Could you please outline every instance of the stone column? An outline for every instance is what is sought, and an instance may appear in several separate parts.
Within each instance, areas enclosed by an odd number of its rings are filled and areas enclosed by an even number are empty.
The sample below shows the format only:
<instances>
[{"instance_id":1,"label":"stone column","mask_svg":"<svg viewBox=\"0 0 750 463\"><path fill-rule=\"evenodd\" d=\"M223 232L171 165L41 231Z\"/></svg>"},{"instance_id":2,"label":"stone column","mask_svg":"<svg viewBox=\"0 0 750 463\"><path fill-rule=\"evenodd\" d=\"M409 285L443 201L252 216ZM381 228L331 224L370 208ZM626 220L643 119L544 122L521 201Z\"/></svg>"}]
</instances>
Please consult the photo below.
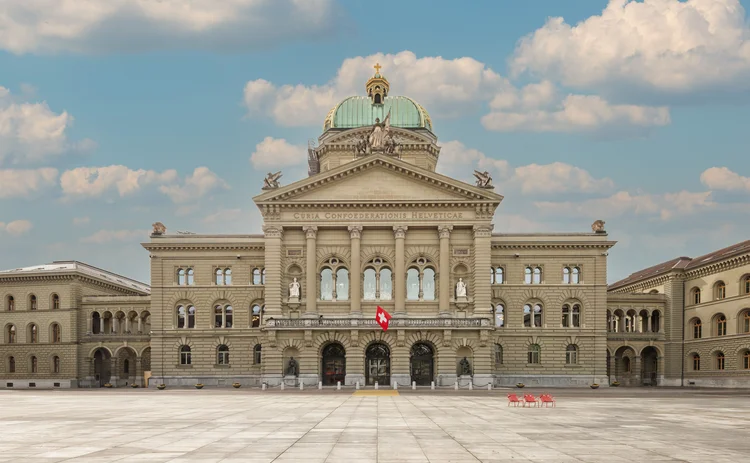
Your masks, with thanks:
<instances>
[{"instance_id":1,"label":"stone column","mask_svg":"<svg viewBox=\"0 0 750 463\"><path fill-rule=\"evenodd\" d=\"M405 250L405 237L408 226L394 226L395 248L394 292L395 310L395 315L405 315L405 300L406 296L405 291L406 280L404 256Z\"/></svg>"},{"instance_id":2,"label":"stone column","mask_svg":"<svg viewBox=\"0 0 750 463\"><path fill-rule=\"evenodd\" d=\"M139 315L138 318L138 332L139 334L143 334L143 320L142 316Z\"/></svg>"},{"instance_id":3,"label":"stone column","mask_svg":"<svg viewBox=\"0 0 750 463\"><path fill-rule=\"evenodd\" d=\"M109 383L110 383L115 387L117 387L117 383L119 379L119 373L117 369L118 367L117 357L111 357L110 360L111 365L110 374L110 378Z\"/></svg>"},{"instance_id":4,"label":"stone column","mask_svg":"<svg viewBox=\"0 0 750 463\"><path fill-rule=\"evenodd\" d=\"M266 278L264 288L265 310L265 318L272 317L277 318L281 316L282 312L281 262L283 227L279 225L264 225L263 230L265 237L264 264L266 271Z\"/></svg>"},{"instance_id":5,"label":"stone column","mask_svg":"<svg viewBox=\"0 0 750 463\"><path fill-rule=\"evenodd\" d=\"M90 313L88 314L87 325L87 333L89 334L93 334L93 320L92 313Z\"/></svg>"},{"instance_id":6,"label":"stone column","mask_svg":"<svg viewBox=\"0 0 750 463\"><path fill-rule=\"evenodd\" d=\"M350 281L350 295L351 307L350 311L352 316L361 316L361 286L362 282L361 261L361 235L363 226L348 226L350 234L351 246L351 267L349 275Z\"/></svg>"},{"instance_id":7,"label":"stone column","mask_svg":"<svg viewBox=\"0 0 750 463\"><path fill-rule=\"evenodd\" d=\"M316 260L317 256L316 248L317 226L305 226L303 229L306 235L306 280L305 289L306 303L305 314L311 316L316 316L317 308L317 288L318 284L317 269L317 264Z\"/></svg>"},{"instance_id":8,"label":"stone column","mask_svg":"<svg viewBox=\"0 0 750 463\"><path fill-rule=\"evenodd\" d=\"M99 334L105 334L104 331L104 320L105 320L103 316L101 317L100 318L100 329Z\"/></svg>"},{"instance_id":9,"label":"stone column","mask_svg":"<svg viewBox=\"0 0 750 463\"><path fill-rule=\"evenodd\" d=\"M438 231L440 242L439 267L440 268L439 279L439 292L438 296L439 304L439 314L447 317L450 313L450 296L451 292L450 283L450 236L453 226L447 225L439 225Z\"/></svg>"},{"instance_id":10,"label":"stone column","mask_svg":"<svg viewBox=\"0 0 750 463\"><path fill-rule=\"evenodd\" d=\"M466 295L473 298L474 313L483 315L488 314L491 307L491 282L486 276L486 270L491 268L491 244L492 224L482 224L473 226L474 236L474 271L473 288L469 287L469 291L473 290L473 294L470 292Z\"/></svg>"},{"instance_id":11,"label":"stone column","mask_svg":"<svg viewBox=\"0 0 750 463\"><path fill-rule=\"evenodd\" d=\"M115 317L113 317L112 320L112 334L119 334L119 319Z\"/></svg>"}]
</instances>

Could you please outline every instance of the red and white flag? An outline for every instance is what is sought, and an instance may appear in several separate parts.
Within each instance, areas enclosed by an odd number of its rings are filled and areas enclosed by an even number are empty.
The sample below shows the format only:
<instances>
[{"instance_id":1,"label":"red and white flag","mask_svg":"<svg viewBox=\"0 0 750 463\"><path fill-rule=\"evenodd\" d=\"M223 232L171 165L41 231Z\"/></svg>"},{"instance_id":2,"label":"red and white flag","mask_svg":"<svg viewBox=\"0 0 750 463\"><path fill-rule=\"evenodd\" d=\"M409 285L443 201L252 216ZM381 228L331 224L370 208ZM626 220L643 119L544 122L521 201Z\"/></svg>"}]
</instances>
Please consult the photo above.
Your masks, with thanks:
<instances>
[{"instance_id":1,"label":"red and white flag","mask_svg":"<svg viewBox=\"0 0 750 463\"><path fill-rule=\"evenodd\" d=\"M379 305L376 312L376 321L381 327L385 331L387 331L391 317L391 315L381 307Z\"/></svg>"}]
</instances>

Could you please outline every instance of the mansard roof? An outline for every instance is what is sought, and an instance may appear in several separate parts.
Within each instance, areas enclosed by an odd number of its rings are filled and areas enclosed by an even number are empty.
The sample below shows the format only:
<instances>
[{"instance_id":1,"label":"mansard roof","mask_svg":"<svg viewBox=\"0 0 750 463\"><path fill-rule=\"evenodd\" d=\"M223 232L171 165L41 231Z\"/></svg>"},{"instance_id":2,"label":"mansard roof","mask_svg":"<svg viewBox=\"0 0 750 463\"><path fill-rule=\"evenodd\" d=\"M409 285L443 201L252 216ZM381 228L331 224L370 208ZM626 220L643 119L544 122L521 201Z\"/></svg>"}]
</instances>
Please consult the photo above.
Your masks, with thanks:
<instances>
[{"instance_id":1,"label":"mansard roof","mask_svg":"<svg viewBox=\"0 0 750 463\"><path fill-rule=\"evenodd\" d=\"M304 199L313 191L326 188L328 184L339 183L346 179L379 170L400 175L407 181L402 184L418 184L444 194L428 197L415 197L414 201L422 202L426 200L436 203L492 203L499 204L504 197L493 192L419 167L390 156L379 154L374 154L345 164L324 172L276 189L267 191L253 198L258 205L269 204L309 204L313 203L334 204L338 202L347 204L364 203L399 204L408 203L409 199L395 197L390 199L384 197L379 199L365 198L360 200L329 198ZM377 188L377 181L373 180L371 185L359 183L360 188ZM366 177L358 180L367 182Z\"/></svg>"}]
</instances>

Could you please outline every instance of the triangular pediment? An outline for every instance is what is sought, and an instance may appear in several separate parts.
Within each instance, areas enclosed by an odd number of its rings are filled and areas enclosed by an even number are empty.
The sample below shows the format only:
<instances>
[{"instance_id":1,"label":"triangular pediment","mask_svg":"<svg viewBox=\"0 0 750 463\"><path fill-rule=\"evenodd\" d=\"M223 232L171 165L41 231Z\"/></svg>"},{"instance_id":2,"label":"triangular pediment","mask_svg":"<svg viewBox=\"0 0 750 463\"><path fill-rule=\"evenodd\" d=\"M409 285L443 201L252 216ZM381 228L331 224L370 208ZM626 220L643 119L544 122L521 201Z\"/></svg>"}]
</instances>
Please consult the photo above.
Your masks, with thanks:
<instances>
[{"instance_id":1,"label":"triangular pediment","mask_svg":"<svg viewBox=\"0 0 750 463\"><path fill-rule=\"evenodd\" d=\"M486 202L499 203L503 197L495 193L415 166L406 162L383 155L372 155L283 187L268 191L254 198L257 204L282 203L364 203L443 202L449 203L470 202Z\"/></svg>"}]
</instances>

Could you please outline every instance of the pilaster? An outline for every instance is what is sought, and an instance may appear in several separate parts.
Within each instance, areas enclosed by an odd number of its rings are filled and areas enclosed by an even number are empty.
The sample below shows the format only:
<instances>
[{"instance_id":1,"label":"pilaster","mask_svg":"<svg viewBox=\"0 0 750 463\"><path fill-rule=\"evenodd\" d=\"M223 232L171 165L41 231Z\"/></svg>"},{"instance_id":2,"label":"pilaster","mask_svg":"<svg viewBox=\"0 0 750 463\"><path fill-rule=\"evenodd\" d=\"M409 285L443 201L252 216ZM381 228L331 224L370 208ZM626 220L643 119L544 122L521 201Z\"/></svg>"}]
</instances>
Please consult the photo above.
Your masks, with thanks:
<instances>
[{"instance_id":1,"label":"pilaster","mask_svg":"<svg viewBox=\"0 0 750 463\"><path fill-rule=\"evenodd\" d=\"M439 225L438 228L439 241L440 245L439 252L439 291L438 298L440 315L445 316L449 315L450 311L450 295L451 291L450 284L450 236L453 226L449 225Z\"/></svg>"},{"instance_id":2,"label":"pilaster","mask_svg":"<svg viewBox=\"0 0 750 463\"><path fill-rule=\"evenodd\" d=\"M481 224L473 226L474 238L474 247L473 251L474 261L474 269L473 288L468 289L473 290L474 312L476 314L489 311L491 304L491 284L490 279L485 276L491 267L491 239L493 224Z\"/></svg>"},{"instance_id":3,"label":"pilaster","mask_svg":"<svg viewBox=\"0 0 750 463\"><path fill-rule=\"evenodd\" d=\"M405 298L406 300L405 289L406 281L404 256L405 250L405 238L408 227L403 225L393 226L395 242L395 253L394 290L395 314L401 316L405 315Z\"/></svg>"},{"instance_id":4,"label":"pilaster","mask_svg":"<svg viewBox=\"0 0 750 463\"><path fill-rule=\"evenodd\" d=\"M304 226L303 229L306 235L306 282L304 290L306 297L306 306L305 311L306 315L314 316L317 312L317 276L316 261L317 253L316 248L317 230L317 226Z\"/></svg>"},{"instance_id":5,"label":"pilaster","mask_svg":"<svg viewBox=\"0 0 750 463\"><path fill-rule=\"evenodd\" d=\"M283 227L278 225L264 225L263 230L265 237L265 244L264 263L266 270L266 279L264 288L265 308L265 317L280 317L282 313L282 297L281 276L282 272L281 265L281 244L283 233Z\"/></svg>"},{"instance_id":6,"label":"pilaster","mask_svg":"<svg viewBox=\"0 0 750 463\"><path fill-rule=\"evenodd\" d=\"M353 316L361 316L361 301L362 297L361 290L361 285L362 281L361 274L361 235L363 228L362 226L355 225L347 227L350 234L351 250L350 288L350 311Z\"/></svg>"}]
</instances>

